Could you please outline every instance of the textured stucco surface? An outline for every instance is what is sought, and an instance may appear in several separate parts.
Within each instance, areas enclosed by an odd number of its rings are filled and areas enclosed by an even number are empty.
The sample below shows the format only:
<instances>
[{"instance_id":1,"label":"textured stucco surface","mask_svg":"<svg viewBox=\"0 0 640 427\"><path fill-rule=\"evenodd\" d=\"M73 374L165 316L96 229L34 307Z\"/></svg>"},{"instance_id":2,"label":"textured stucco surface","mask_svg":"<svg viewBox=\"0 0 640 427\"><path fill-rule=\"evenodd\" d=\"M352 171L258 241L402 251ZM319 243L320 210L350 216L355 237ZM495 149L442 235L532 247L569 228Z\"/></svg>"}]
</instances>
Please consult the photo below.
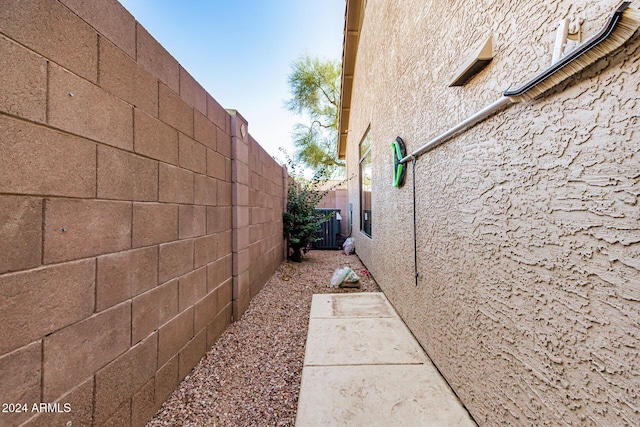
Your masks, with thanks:
<instances>
[{"instance_id":1,"label":"textured stucco surface","mask_svg":"<svg viewBox=\"0 0 640 427\"><path fill-rule=\"evenodd\" d=\"M583 18L585 37L597 32L618 1L478 1L368 0L361 31L353 88L347 152L348 175L358 174L358 142L370 125L373 144L373 239L359 233L357 180L349 181L349 202L354 203L354 230L357 251L401 316L480 425L640 425L640 133L638 126L640 83L640 42L636 36L628 45L536 101L516 105L419 158L416 164L419 284L414 284L411 164L404 188L393 189L390 142L401 135L410 152L495 100L507 86L522 83L549 64L558 20L565 17ZM476 42L492 32L497 36L494 62L462 88L449 88L452 76Z\"/></svg>"}]
</instances>

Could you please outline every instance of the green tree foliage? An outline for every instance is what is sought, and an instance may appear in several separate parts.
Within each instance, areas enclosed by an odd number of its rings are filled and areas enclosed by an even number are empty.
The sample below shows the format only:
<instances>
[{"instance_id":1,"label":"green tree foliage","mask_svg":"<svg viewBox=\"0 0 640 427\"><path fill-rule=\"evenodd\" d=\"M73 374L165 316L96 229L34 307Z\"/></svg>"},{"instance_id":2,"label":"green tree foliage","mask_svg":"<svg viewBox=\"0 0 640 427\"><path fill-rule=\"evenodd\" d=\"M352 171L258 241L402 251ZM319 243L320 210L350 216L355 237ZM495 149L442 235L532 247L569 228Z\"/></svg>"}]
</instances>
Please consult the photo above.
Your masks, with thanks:
<instances>
[{"instance_id":1,"label":"green tree foliage","mask_svg":"<svg viewBox=\"0 0 640 427\"><path fill-rule=\"evenodd\" d=\"M288 77L291 97L286 104L288 110L304 116L308 119L308 124L298 123L295 127L293 133L293 143L296 148L295 159L315 172L324 171L325 176L337 173L343 176L344 162L337 159L338 117L340 98L340 81L341 67L339 61L331 60L322 60L316 57L305 55L293 62L291 73Z\"/></svg>"},{"instance_id":2,"label":"green tree foliage","mask_svg":"<svg viewBox=\"0 0 640 427\"><path fill-rule=\"evenodd\" d=\"M288 238L290 259L296 262L301 262L303 252L308 244L321 239L318 235L318 231L322 223L327 219L326 215L318 212L314 209L320 201L328 192L316 190L317 181L311 182L307 182L303 181L297 182L293 179L289 179L287 198L287 211L283 213L283 228L285 237Z\"/></svg>"}]
</instances>

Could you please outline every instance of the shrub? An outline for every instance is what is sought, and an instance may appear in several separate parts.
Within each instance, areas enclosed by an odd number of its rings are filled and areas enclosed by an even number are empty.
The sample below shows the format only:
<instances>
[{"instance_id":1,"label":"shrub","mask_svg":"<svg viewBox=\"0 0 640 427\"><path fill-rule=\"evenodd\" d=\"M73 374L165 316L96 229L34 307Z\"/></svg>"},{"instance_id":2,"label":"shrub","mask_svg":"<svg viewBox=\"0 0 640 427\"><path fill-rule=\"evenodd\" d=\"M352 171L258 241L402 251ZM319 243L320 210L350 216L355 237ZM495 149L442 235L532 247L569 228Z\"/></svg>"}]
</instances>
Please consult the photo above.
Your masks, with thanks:
<instances>
[{"instance_id":1,"label":"shrub","mask_svg":"<svg viewBox=\"0 0 640 427\"><path fill-rule=\"evenodd\" d=\"M315 209L320 200L327 194L328 190L324 191L320 191L316 189L316 185L312 183L299 183L290 178L288 187L287 200L287 211L283 213L283 228L285 237L288 239L289 249L289 257L292 261L301 262L303 250L311 243L322 239L317 234L322 223L327 220L327 215L318 212Z\"/></svg>"}]
</instances>

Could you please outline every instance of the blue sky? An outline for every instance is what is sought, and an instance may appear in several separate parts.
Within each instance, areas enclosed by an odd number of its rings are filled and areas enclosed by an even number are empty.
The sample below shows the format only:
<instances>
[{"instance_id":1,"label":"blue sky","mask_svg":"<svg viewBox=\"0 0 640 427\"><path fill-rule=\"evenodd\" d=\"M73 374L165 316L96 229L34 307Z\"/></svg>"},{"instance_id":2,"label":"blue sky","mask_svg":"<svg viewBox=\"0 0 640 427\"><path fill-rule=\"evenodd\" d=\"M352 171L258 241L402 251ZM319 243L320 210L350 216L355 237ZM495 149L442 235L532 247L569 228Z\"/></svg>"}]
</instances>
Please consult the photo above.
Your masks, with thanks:
<instances>
[{"instance_id":1,"label":"blue sky","mask_svg":"<svg viewBox=\"0 0 640 427\"><path fill-rule=\"evenodd\" d=\"M223 107L237 110L249 121L249 131L270 155L283 159L277 148L284 147L289 153L293 150L291 135L295 123L305 120L284 109L284 103L289 97L287 79L293 60L305 53L323 58L340 60L342 52L345 0L119 0L123 5Z\"/></svg>"}]
</instances>

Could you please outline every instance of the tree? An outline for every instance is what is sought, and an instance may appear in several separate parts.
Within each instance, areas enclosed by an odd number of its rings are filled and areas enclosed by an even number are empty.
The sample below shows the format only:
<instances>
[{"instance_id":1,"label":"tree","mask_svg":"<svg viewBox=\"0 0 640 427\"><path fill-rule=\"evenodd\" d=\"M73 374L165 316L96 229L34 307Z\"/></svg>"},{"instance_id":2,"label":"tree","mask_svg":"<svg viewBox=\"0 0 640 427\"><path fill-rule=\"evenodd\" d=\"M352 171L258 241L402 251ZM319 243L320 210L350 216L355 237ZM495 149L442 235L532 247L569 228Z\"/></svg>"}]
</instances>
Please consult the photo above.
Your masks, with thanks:
<instances>
[{"instance_id":1,"label":"tree","mask_svg":"<svg viewBox=\"0 0 640 427\"><path fill-rule=\"evenodd\" d=\"M294 179L290 179L288 188L287 199L287 211L283 213L283 229L285 237L287 237L290 251L290 260L297 262L301 262L302 258L302 253L309 243L322 239L318 235L318 231L322 223L327 219L326 215L319 212L315 208L319 201L326 195L327 191L320 191L316 189L316 185L317 181L309 182L298 182Z\"/></svg>"},{"instance_id":2,"label":"tree","mask_svg":"<svg viewBox=\"0 0 640 427\"><path fill-rule=\"evenodd\" d=\"M310 123L306 124L300 123L296 124L293 134L293 143L296 148L295 159L316 172L324 171L324 175L328 176L344 168L344 162L337 159L338 117L340 98L340 81L341 67L339 61L331 60L323 60L305 54L293 62L291 74L287 77L292 98L285 103L288 110L307 117Z\"/></svg>"}]
</instances>

